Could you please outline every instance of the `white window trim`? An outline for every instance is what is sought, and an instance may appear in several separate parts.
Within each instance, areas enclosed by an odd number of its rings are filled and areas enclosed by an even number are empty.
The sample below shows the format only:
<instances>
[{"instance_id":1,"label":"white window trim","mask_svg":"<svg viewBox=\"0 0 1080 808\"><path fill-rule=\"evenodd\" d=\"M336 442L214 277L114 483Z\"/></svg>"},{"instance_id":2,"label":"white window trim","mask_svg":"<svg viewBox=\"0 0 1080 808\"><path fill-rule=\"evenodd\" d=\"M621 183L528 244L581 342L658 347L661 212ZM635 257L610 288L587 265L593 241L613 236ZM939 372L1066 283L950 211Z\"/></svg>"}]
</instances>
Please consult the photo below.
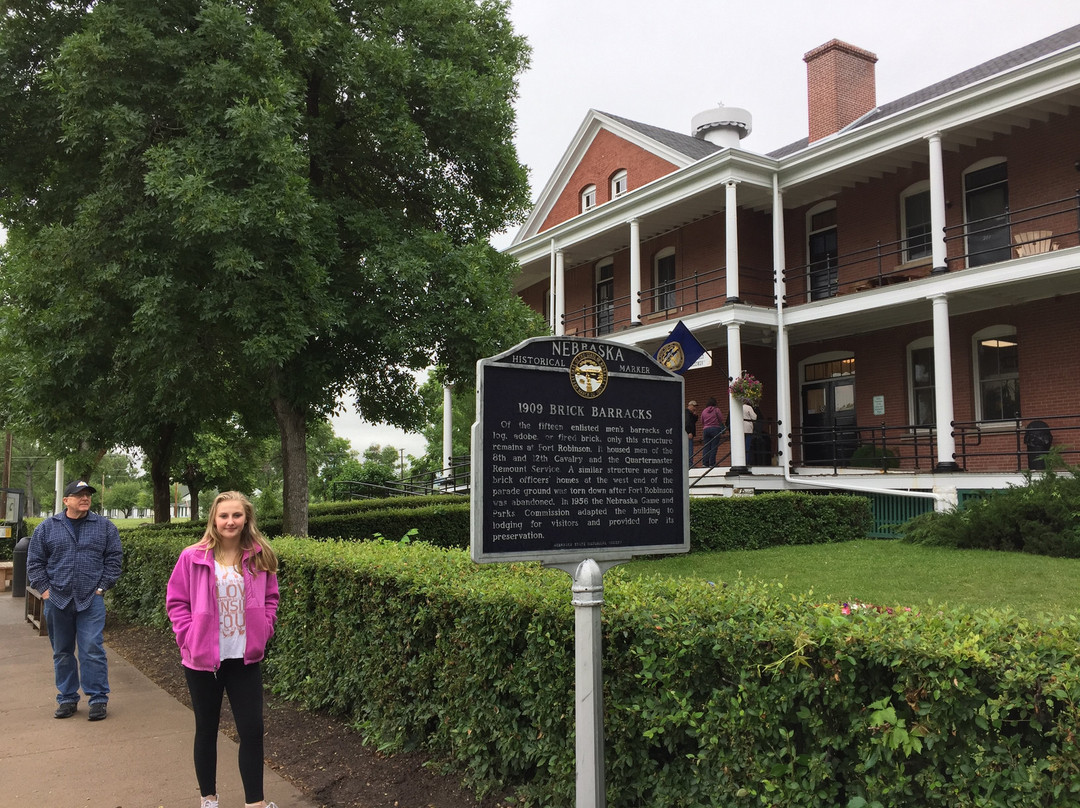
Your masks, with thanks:
<instances>
[{"instance_id":1,"label":"white window trim","mask_svg":"<svg viewBox=\"0 0 1080 808\"><path fill-rule=\"evenodd\" d=\"M581 212L586 212L595 207L597 203L596 196L596 185L587 185L582 191L580 196L581 204Z\"/></svg>"},{"instance_id":2,"label":"white window trim","mask_svg":"<svg viewBox=\"0 0 1080 808\"><path fill-rule=\"evenodd\" d=\"M936 412L934 425L916 425L916 417L915 390L916 382L913 375L913 366L912 355L914 351L933 347L933 336L929 336L915 339L906 346L906 369L907 383L908 423L921 433L924 429L936 433ZM937 378L934 382L934 390L936 395Z\"/></svg>"},{"instance_id":3,"label":"white window trim","mask_svg":"<svg viewBox=\"0 0 1080 808\"><path fill-rule=\"evenodd\" d=\"M659 308L657 305L657 297L660 284L659 273L659 264L661 260L669 257L673 257L677 254L675 247L667 247L657 252L653 257L652 268L653 312L667 311L667 308ZM672 282L676 282L676 277L673 275ZM677 276L677 265L674 270Z\"/></svg>"},{"instance_id":4,"label":"white window trim","mask_svg":"<svg viewBox=\"0 0 1080 808\"><path fill-rule=\"evenodd\" d=\"M981 424L985 423L991 428L1001 425L1001 429L1011 429L1013 421L1009 419L1000 420L985 420L983 412L983 405L981 397L982 385L981 369L979 365L978 350L980 341L990 338L1012 337L1017 339L1017 332L1015 326L1004 324L999 324L979 330L972 335L971 347L972 355L973 383L974 387L973 396L975 420Z\"/></svg>"},{"instance_id":5,"label":"white window trim","mask_svg":"<svg viewBox=\"0 0 1080 808\"><path fill-rule=\"evenodd\" d=\"M610 181L611 197L613 200L628 193L628 175L626 169L620 169L613 174ZM617 189L621 180L622 190Z\"/></svg>"},{"instance_id":6,"label":"white window trim","mask_svg":"<svg viewBox=\"0 0 1080 808\"><path fill-rule=\"evenodd\" d=\"M928 262L932 260L932 254L912 259L908 254L907 237L907 215L906 200L910 197L930 192L930 180L924 180L913 184L900 193L900 223L901 245L901 262L905 264L915 262Z\"/></svg>"},{"instance_id":7,"label":"white window trim","mask_svg":"<svg viewBox=\"0 0 1080 808\"><path fill-rule=\"evenodd\" d=\"M961 181L961 193L963 205L963 214L964 234L967 230L966 226L970 220L967 204L968 196L967 175L999 164L1008 164L1006 156L995 156L982 159L969 166L962 172ZM964 243L964 249L965 255L970 255L971 249L965 234ZM1006 165L1006 179L1008 174Z\"/></svg>"},{"instance_id":8,"label":"white window trim","mask_svg":"<svg viewBox=\"0 0 1080 808\"><path fill-rule=\"evenodd\" d=\"M805 214L805 227L806 237L804 248L806 271L806 298L808 302L811 298L812 292L812 281L810 249L811 237L818 232L824 232L828 230L838 230L838 224L829 225L827 228L812 229L812 222L814 217L820 214L837 208L837 202L833 200L827 200L811 207Z\"/></svg>"}]
</instances>

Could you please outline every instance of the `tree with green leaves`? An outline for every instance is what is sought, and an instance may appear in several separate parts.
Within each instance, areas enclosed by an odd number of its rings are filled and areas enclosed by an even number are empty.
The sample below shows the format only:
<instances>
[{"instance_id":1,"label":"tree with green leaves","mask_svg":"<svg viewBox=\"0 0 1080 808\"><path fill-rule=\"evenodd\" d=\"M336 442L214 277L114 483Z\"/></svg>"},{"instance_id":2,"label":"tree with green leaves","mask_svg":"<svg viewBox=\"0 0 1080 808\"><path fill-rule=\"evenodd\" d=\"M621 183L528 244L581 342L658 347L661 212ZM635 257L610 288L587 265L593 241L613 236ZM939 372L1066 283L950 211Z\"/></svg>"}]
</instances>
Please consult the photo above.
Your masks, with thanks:
<instances>
[{"instance_id":1,"label":"tree with green leaves","mask_svg":"<svg viewBox=\"0 0 1080 808\"><path fill-rule=\"evenodd\" d=\"M0 220L11 234L0 264L0 372L13 381L0 410L59 451L81 447L140 446L149 458L158 512L176 447L192 440L204 420L260 409L273 413L281 440L284 530L307 533L306 430L347 394L365 418L410 428L423 418L413 371L439 364L447 381L471 377L475 360L539 332L542 325L512 292L513 261L491 248L488 238L522 216L529 202L526 175L513 147L515 78L527 61L527 46L511 29L504 0L273 0L256 4L211 0L158 4L132 0L75 3L10 0L0 21L0 150Z\"/></svg>"}]
</instances>

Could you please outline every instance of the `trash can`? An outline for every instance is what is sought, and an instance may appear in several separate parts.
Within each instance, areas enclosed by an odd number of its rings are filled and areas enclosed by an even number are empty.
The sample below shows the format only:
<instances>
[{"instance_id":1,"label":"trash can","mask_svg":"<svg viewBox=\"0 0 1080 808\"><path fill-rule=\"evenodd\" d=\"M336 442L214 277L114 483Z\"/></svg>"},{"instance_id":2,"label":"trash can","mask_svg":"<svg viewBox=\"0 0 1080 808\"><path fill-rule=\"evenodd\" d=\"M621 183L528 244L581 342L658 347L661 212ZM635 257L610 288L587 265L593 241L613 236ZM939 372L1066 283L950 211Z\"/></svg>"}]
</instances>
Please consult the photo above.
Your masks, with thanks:
<instances>
[{"instance_id":1,"label":"trash can","mask_svg":"<svg viewBox=\"0 0 1080 808\"><path fill-rule=\"evenodd\" d=\"M13 562L12 595L16 598L25 598L26 590L27 561L30 538L24 535L16 544L13 550Z\"/></svg>"},{"instance_id":2,"label":"trash can","mask_svg":"<svg viewBox=\"0 0 1080 808\"><path fill-rule=\"evenodd\" d=\"M1036 420L1029 423L1025 431L1024 441L1028 454L1028 468L1032 470L1045 470L1045 455L1051 448L1053 441L1053 435L1048 425L1043 420Z\"/></svg>"}]
</instances>

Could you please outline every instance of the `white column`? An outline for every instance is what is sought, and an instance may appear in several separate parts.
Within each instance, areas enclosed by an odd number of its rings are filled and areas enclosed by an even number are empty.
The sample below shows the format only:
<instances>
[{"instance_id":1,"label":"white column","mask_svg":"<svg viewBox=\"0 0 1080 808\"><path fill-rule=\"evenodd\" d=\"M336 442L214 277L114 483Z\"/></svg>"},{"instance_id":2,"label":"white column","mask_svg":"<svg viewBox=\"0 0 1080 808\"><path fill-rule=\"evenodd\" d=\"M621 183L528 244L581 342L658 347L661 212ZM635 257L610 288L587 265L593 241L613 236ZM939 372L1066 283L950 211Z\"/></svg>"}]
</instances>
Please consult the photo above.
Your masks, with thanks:
<instances>
[{"instance_id":1,"label":"white column","mask_svg":"<svg viewBox=\"0 0 1080 808\"><path fill-rule=\"evenodd\" d=\"M928 136L929 154L932 267L933 273L947 272L947 255L945 237L946 215L944 178L941 134L936 132Z\"/></svg>"},{"instance_id":2,"label":"white column","mask_svg":"<svg viewBox=\"0 0 1080 808\"><path fill-rule=\"evenodd\" d=\"M743 421L742 404L729 394L729 414L728 421L730 441L730 465L732 474L748 472L745 448L745 430ZM742 374L741 353L741 328L739 323L733 322L727 325L728 374L731 379L737 378Z\"/></svg>"},{"instance_id":3,"label":"white column","mask_svg":"<svg viewBox=\"0 0 1080 808\"><path fill-rule=\"evenodd\" d=\"M730 180L726 184L725 221L726 271L726 296L728 301L734 301L739 299L739 259L737 225L737 182Z\"/></svg>"},{"instance_id":4,"label":"white column","mask_svg":"<svg viewBox=\"0 0 1080 808\"><path fill-rule=\"evenodd\" d=\"M565 277L564 254L562 250L555 250L555 286L556 290L555 301L553 334L561 337L565 332L564 316L565 312Z\"/></svg>"},{"instance_id":5,"label":"white column","mask_svg":"<svg viewBox=\"0 0 1080 808\"><path fill-rule=\"evenodd\" d=\"M958 467L954 459L955 445L951 424L954 419L950 326L947 295L941 294L932 297L933 313L933 337L935 400L935 412L938 448L938 457L937 470L942 471L956 470Z\"/></svg>"},{"instance_id":6,"label":"white column","mask_svg":"<svg viewBox=\"0 0 1080 808\"><path fill-rule=\"evenodd\" d=\"M452 427L453 423L452 410L452 385L447 384L443 386L443 422L442 445L443 467L445 470L451 466L452 446Z\"/></svg>"},{"instance_id":7,"label":"white column","mask_svg":"<svg viewBox=\"0 0 1080 808\"><path fill-rule=\"evenodd\" d=\"M789 463L788 448L783 436L791 427L791 388L789 348L784 319L783 303L786 292L786 284L784 274L786 267L785 237L782 193L780 189L778 175L773 175L773 229L774 292L777 303L776 367L777 437L776 450L781 464Z\"/></svg>"},{"instance_id":8,"label":"white column","mask_svg":"<svg viewBox=\"0 0 1080 808\"><path fill-rule=\"evenodd\" d=\"M55 461L55 486L54 509L54 514L60 513L63 508L62 503L63 493L65 485L64 480L64 460L60 459Z\"/></svg>"},{"instance_id":9,"label":"white column","mask_svg":"<svg viewBox=\"0 0 1080 808\"><path fill-rule=\"evenodd\" d=\"M638 325L641 320L641 308L640 295L642 287L641 278L640 224L639 219L633 219L629 222L630 228L630 311L630 325Z\"/></svg>"}]
</instances>

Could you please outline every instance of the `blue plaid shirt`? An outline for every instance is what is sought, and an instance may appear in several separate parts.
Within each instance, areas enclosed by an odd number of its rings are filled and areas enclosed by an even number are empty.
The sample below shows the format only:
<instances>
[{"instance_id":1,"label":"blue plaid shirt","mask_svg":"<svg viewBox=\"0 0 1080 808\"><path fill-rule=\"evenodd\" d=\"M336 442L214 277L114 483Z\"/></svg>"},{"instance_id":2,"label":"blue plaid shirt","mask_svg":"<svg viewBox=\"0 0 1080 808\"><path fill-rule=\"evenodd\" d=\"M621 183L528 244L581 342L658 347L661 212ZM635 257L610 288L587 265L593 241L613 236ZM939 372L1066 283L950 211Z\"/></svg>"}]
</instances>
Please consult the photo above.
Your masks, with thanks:
<instances>
[{"instance_id":1,"label":"blue plaid shirt","mask_svg":"<svg viewBox=\"0 0 1080 808\"><path fill-rule=\"evenodd\" d=\"M122 549L117 527L108 519L90 511L80 523L77 537L72 521L63 514L56 514L42 521L32 535L27 558L27 580L30 586L40 592L49 591L49 597L54 606L62 609L74 600L77 610L82 611L90 606L97 588L108 589L115 585L121 574Z\"/></svg>"}]
</instances>

